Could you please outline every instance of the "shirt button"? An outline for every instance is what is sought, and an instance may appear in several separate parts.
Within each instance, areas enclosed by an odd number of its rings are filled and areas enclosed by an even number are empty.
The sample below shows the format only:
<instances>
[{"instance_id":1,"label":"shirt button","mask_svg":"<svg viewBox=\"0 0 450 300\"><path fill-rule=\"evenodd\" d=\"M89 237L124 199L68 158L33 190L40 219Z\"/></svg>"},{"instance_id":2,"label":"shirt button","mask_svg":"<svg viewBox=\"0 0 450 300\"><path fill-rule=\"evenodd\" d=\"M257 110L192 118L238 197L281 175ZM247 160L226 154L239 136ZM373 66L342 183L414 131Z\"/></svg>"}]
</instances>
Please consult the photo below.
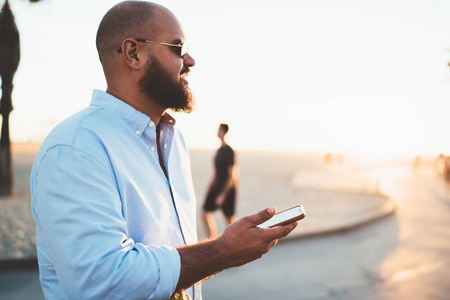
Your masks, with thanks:
<instances>
[{"instance_id":1,"label":"shirt button","mask_svg":"<svg viewBox=\"0 0 450 300\"><path fill-rule=\"evenodd\" d=\"M149 149L153 152L155 151L155 147L153 146Z\"/></svg>"},{"instance_id":2,"label":"shirt button","mask_svg":"<svg viewBox=\"0 0 450 300\"><path fill-rule=\"evenodd\" d=\"M148 124L149 127L153 127L154 125L154 124L151 120Z\"/></svg>"},{"instance_id":3,"label":"shirt button","mask_svg":"<svg viewBox=\"0 0 450 300\"><path fill-rule=\"evenodd\" d=\"M167 143L165 143L164 146L165 150L167 147Z\"/></svg>"},{"instance_id":4,"label":"shirt button","mask_svg":"<svg viewBox=\"0 0 450 300\"><path fill-rule=\"evenodd\" d=\"M138 130L136 130L136 134L139 135L140 133L140 131Z\"/></svg>"}]
</instances>

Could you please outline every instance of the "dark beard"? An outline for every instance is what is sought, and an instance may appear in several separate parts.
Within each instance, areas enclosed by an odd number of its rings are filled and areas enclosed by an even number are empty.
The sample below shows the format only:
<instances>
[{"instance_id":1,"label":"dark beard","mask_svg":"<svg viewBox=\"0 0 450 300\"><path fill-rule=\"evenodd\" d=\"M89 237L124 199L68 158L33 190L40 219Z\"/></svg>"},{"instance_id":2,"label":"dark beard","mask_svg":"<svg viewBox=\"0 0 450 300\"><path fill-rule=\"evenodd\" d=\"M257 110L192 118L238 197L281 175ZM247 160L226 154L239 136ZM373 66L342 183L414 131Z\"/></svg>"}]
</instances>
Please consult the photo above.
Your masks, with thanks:
<instances>
[{"instance_id":1,"label":"dark beard","mask_svg":"<svg viewBox=\"0 0 450 300\"><path fill-rule=\"evenodd\" d=\"M146 94L150 98L166 109L171 109L177 112L184 112L189 113L193 111L195 106L195 100L192 93L187 84L185 86L181 81L177 82L172 80L170 75L166 69L162 65L159 60L152 56L146 66L146 71L142 79L139 81L140 91Z\"/></svg>"}]
</instances>

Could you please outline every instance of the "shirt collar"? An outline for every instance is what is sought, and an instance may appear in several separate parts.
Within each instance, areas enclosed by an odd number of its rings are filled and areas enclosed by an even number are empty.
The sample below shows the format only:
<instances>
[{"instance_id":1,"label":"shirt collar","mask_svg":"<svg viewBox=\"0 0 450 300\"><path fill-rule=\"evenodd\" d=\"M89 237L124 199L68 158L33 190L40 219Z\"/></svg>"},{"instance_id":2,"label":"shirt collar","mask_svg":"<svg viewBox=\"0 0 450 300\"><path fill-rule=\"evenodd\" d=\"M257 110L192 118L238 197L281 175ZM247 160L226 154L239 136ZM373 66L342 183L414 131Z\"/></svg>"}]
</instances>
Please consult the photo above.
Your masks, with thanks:
<instances>
[{"instance_id":1,"label":"shirt collar","mask_svg":"<svg viewBox=\"0 0 450 300\"><path fill-rule=\"evenodd\" d=\"M160 120L160 122L161 122L170 126L174 126L176 124L176 120L170 115L167 112L163 114Z\"/></svg>"},{"instance_id":2,"label":"shirt collar","mask_svg":"<svg viewBox=\"0 0 450 300\"><path fill-rule=\"evenodd\" d=\"M136 131L142 133L151 120L148 116L137 110L128 104L106 92L96 89L93 91L91 105L100 107L107 110L111 111L123 119ZM175 126L175 119L166 112L161 118L161 122L170 126Z\"/></svg>"}]
</instances>

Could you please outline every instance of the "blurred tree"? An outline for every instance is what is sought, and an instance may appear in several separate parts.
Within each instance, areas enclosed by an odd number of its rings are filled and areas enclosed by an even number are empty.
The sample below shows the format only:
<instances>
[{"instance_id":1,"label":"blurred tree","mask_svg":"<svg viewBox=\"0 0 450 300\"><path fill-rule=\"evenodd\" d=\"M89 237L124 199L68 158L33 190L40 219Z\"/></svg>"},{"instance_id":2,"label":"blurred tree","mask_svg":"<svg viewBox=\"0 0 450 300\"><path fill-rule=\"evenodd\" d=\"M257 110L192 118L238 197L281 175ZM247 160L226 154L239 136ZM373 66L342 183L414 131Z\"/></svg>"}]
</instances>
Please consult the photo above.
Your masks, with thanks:
<instances>
[{"instance_id":1,"label":"blurred tree","mask_svg":"<svg viewBox=\"0 0 450 300\"><path fill-rule=\"evenodd\" d=\"M2 116L2 124L0 142L0 195L12 195L15 191L14 187L11 156L11 150L9 130L9 115L13 109L12 102L13 78L18 66L20 59L20 48L19 33L11 10L8 1L6 0L0 12L0 73L2 84L2 95L0 105L0 113ZM33 3L41 0L28 0Z\"/></svg>"}]
</instances>

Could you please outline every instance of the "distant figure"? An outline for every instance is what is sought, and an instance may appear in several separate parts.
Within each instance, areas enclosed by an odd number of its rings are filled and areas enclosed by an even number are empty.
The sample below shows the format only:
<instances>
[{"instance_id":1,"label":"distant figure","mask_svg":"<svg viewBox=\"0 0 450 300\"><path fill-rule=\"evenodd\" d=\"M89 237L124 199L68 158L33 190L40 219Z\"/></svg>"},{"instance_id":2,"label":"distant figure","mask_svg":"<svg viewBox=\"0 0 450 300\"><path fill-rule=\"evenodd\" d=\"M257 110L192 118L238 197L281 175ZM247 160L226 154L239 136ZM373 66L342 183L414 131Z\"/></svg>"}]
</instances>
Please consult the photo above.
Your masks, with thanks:
<instances>
[{"instance_id":1,"label":"distant figure","mask_svg":"<svg viewBox=\"0 0 450 300\"><path fill-rule=\"evenodd\" d=\"M447 174L448 170L448 158L441 153L437 159L435 167L436 172L443 175Z\"/></svg>"},{"instance_id":2,"label":"distant figure","mask_svg":"<svg viewBox=\"0 0 450 300\"><path fill-rule=\"evenodd\" d=\"M414 158L413 167L415 169L416 169L420 166L421 162L421 158L420 155L418 155Z\"/></svg>"},{"instance_id":3,"label":"distant figure","mask_svg":"<svg viewBox=\"0 0 450 300\"><path fill-rule=\"evenodd\" d=\"M233 149L225 142L225 137L229 129L228 124L220 124L218 131L218 136L221 141L221 145L216 154L214 161L215 172L210 182L203 207L202 218L207 236L214 238L218 236L216 224L213 213L217 208L221 208L227 224L228 225L235 221L235 208L237 189L237 181L238 177L237 166L235 162L235 154Z\"/></svg>"}]
</instances>

